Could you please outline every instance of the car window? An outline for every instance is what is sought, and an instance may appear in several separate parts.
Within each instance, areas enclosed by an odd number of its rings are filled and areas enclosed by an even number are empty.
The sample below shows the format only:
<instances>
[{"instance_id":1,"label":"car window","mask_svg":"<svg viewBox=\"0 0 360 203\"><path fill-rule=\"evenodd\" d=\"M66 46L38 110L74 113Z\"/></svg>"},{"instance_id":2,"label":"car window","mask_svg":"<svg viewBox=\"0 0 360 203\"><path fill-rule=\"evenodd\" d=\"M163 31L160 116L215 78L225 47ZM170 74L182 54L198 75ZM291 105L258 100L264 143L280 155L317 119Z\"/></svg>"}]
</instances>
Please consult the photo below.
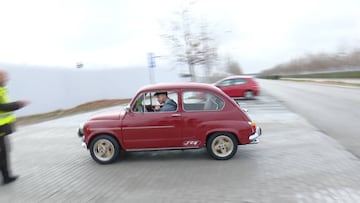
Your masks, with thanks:
<instances>
[{"instance_id":1,"label":"car window","mask_svg":"<svg viewBox=\"0 0 360 203\"><path fill-rule=\"evenodd\" d=\"M178 96L177 92L173 91L160 91L163 92L167 92L167 95L170 101L166 101L165 103L161 104L157 101L157 96L155 96L156 92L154 91L150 91L152 92L145 92L141 94L137 97L136 101L133 106L132 109L133 112L156 112L155 107L156 106L160 106L161 108L160 109L165 106L166 111L177 111L178 107L177 108L178 100Z\"/></svg>"},{"instance_id":2,"label":"car window","mask_svg":"<svg viewBox=\"0 0 360 203\"><path fill-rule=\"evenodd\" d=\"M139 95L134 104L132 108L132 111L135 112L144 112L144 107L143 103L144 105L145 94L140 94L142 95Z\"/></svg>"},{"instance_id":3,"label":"car window","mask_svg":"<svg viewBox=\"0 0 360 203\"><path fill-rule=\"evenodd\" d=\"M186 111L208 111L221 110L224 106L225 102L220 98L212 93L211 93L204 91L185 91L182 96L183 102L183 109Z\"/></svg>"},{"instance_id":4,"label":"car window","mask_svg":"<svg viewBox=\"0 0 360 203\"><path fill-rule=\"evenodd\" d=\"M232 85L233 81L231 80L225 80L221 82L217 85L220 86L228 86Z\"/></svg>"},{"instance_id":5,"label":"car window","mask_svg":"<svg viewBox=\"0 0 360 203\"><path fill-rule=\"evenodd\" d=\"M234 85L238 85L245 84L248 82L244 79L238 78L240 79L236 79L232 81L234 82L232 84Z\"/></svg>"}]
</instances>

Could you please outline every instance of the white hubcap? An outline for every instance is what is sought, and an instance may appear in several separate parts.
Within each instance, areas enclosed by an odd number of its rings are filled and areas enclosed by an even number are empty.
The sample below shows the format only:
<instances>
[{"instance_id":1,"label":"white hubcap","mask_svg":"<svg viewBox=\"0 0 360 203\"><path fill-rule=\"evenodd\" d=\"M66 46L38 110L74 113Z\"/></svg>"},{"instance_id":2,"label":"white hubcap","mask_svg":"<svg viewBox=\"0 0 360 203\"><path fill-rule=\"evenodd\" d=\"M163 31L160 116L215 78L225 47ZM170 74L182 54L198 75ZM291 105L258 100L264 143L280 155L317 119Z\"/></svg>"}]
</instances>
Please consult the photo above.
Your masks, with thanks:
<instances>
[{"instance_id":1,"label":"white hubcap","mask_svg":"<svg viewBox=\"0 0 360 203\"><path fill-rule=\"evenodd\" d=\"M225 157L231 154L234 148L234 144L232 140L228 136L222 135L220 135L213 140L212 145L212 150L215 155L219 157Z\"/></svg>"},{"instance_id":2,"label":"white hubcap","mask_svg":"<svg viewBox=\"0 0 360 203\"><path fill-rule=\"evenodd\" d=\"M115 153L115 149L114 146L109 140L105 139L101 139L97 141L96 142L94 145L93 150L96 157L97 158L102 161L108 161L113 157Z\"/></svg>"}]
</instances>

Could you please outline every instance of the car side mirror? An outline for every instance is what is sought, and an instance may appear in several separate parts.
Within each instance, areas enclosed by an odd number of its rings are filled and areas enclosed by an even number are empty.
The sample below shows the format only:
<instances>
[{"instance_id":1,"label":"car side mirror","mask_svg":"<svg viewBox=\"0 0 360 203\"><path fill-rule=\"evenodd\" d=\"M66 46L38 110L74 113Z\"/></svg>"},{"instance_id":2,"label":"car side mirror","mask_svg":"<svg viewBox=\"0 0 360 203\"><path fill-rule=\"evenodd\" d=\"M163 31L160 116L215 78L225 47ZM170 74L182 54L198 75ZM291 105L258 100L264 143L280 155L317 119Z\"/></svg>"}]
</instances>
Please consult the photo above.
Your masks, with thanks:
<instances>
[{"instance_id":1,"label":"car side mirror","mask_svg":"<svg viewBox=\"0 0 360 203\"><path fill-rule=\"evenodd\" d=\"M131 109L129 104L124 108L126 112L131 112Z\"/></svg>"}]
</instances>

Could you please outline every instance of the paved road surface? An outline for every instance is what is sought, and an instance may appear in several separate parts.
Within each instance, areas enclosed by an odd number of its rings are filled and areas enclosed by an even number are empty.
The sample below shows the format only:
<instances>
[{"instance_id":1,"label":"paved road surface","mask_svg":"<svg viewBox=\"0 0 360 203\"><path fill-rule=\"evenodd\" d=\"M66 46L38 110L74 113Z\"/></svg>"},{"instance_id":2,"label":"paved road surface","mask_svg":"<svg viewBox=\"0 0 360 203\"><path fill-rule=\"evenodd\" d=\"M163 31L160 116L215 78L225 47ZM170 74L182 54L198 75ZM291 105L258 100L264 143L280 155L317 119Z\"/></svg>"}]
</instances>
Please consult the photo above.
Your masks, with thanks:
<instances>
[{"instance_id":1,"label":"paved road surface","mask_svg":"<svg viewBox=\"0 0 360 203\"><path fill-rule=\"evenodd\" d=\"M326 85L313 83L294 82L284 81L260 80L260 86L287 106L293 111L301 115L326 134L336 139L347 149L358 157L360 157L360 87L346 87L330 85Z\"/></svg>"},{"instance_id":2,"label":"paved road surface","mask_svg":"<svg viewBox=\"0 0 360 203\"><path fill-rule=\"evenodd\" d=\"M229 161L217 161L210 159L205 150L172 151L158 152L136 152L124 154L119 162L109 165L99 165L90 158L89 152L80 147L80 142L75 133L79 123L89 117L91 113L78 115L20 128L18 132L12 135L13 149L11 156L15 173L21 175L19 180L8 186L0 186L0 202L148 202L152 203L183 202L189 203L208 202L264 203L281 202L317 203L360 202L360 161L330 137L324 134L301 117L291 112L264 92L257 100L241 101L243 107L248 108L251 115L263 128L264 134L259 144L240 146L236 155Z\"/></svg>"}]
</instances>

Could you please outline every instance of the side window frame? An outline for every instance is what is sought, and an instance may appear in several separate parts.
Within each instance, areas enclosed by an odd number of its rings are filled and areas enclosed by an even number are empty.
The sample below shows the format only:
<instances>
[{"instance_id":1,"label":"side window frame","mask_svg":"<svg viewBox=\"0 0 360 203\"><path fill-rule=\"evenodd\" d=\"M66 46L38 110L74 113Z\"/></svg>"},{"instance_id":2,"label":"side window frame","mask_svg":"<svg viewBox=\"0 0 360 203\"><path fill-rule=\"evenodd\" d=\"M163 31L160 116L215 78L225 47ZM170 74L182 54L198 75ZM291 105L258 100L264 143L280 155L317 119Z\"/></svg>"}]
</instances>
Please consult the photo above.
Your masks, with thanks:
<instances>
[{"instance_id":1,"label":"side window frame","mask_svg":"<svg viewBox=\"0 0 360 203\"><path fill-rule=\"evenodd\" d=\"M233 83L233 85L244 85L248 83L246 79L242 78L237 78L239 79L235 79Z\"/></svg>"},{"instance_id":2,"label":"side window frame","mask_svg":"<svg viewBox=\"0 0 360 203\"><path fill-rule=\"evenodd\" d=\"M233 80L231 79L227 79L219 83L219 86L222 87L227 87L233 85Z\"/></svg>"},{"instance_id":3,"label":"side window frame","mask_svg":"<svg viewBox=\"0 0 360 203\"><path fill-rule=\"evenodd\" d=\"M147 92L141 92L136 98L135 102L134 103L131 107L131 112L136 113L145 113L146 111L145 112L146 104L145 106L144 101L146 96L145 96ZM141 106L143 110L141 111L135 111L135 110L139 104L139 100L141 99ZM150 96L150 101L151 99L151 94Z\"/></svg>"},{"instance_id":4,"label":"side window frame","mask_svg":"<svg viewBox=\"0 0 360 203\"><path fill-rule=\"evenodd\" d=\"M223 99L215 93L204 90L199 90L193 89L195 90L185 90L181 92L181 98L182 108L184 112L202 112L217 111L215 112L222 111L225 107L226 103L224 99ZM209 98L205 98L203 102L203 108L199 109L186 109L186 104L191 104L184 101L185 97L185 93L189 93L187 92L191 92L196 95L197 94L203 95L205 97L209 96L207 97ZM221 101L222 105L221 108L211 109L205 109L206 107L206 102L212 102L214 101L208 101L215 98ZM217 105L221 105L220 103L218 103L214 102ZM200 103L193 103L197 105L202 103L198 102ZM210 98L211 96L212 98Z\"/></svg>"},{"instance_id":5,"label":"side window frame","mask_svg":"<svg viewBox=\"0 0 360 203\"><path fill-rule=\"evenodd\" d=\"M131 112L136 113L154 113L154 111L149 111L145 109L147 109L146 106L152 106L159 105L158 102L154 102L153 100L157 98L154 96L153 96L155 92L161 92L161 91L153 90L152 91L142 92L137 96L135 101L131 107ZM179 110L179 91L173 90L163 90L163 91L170 92L170 94L176 94L176 97L171 98L172 97L168 97L174 100L177 105L177 109L174 111L155 111L158 113L173 112L171 113L178 112ZM139 105L139 100L141 100L142 111L135 111L137 105ZM149 100L150 102L148 105L145 100Z\"/></svg>"},{"instance_id":6,"label":"side window frame","mask_svg":"<svg viewBox=\"0 0 360 203\"><path fill-rule=\"evenodd\" d=\"M175 111L158 111L155 113L173 113L178 112L180 111L179 104L179 99L180 91L175 89L176 90L172 89L167 89L165 90L160 90L161 91L159 92L164 91L168 92L168 96L169 98L175 100L173 101L177 104L176 108L177 107ZM171 98L169 95L173 94L172 93L176 94L176 101L174 96L174 98ZM159 90L155 90L157 91L153 91L150 93L158 92Z\"/></svg>"}]
</instances>

